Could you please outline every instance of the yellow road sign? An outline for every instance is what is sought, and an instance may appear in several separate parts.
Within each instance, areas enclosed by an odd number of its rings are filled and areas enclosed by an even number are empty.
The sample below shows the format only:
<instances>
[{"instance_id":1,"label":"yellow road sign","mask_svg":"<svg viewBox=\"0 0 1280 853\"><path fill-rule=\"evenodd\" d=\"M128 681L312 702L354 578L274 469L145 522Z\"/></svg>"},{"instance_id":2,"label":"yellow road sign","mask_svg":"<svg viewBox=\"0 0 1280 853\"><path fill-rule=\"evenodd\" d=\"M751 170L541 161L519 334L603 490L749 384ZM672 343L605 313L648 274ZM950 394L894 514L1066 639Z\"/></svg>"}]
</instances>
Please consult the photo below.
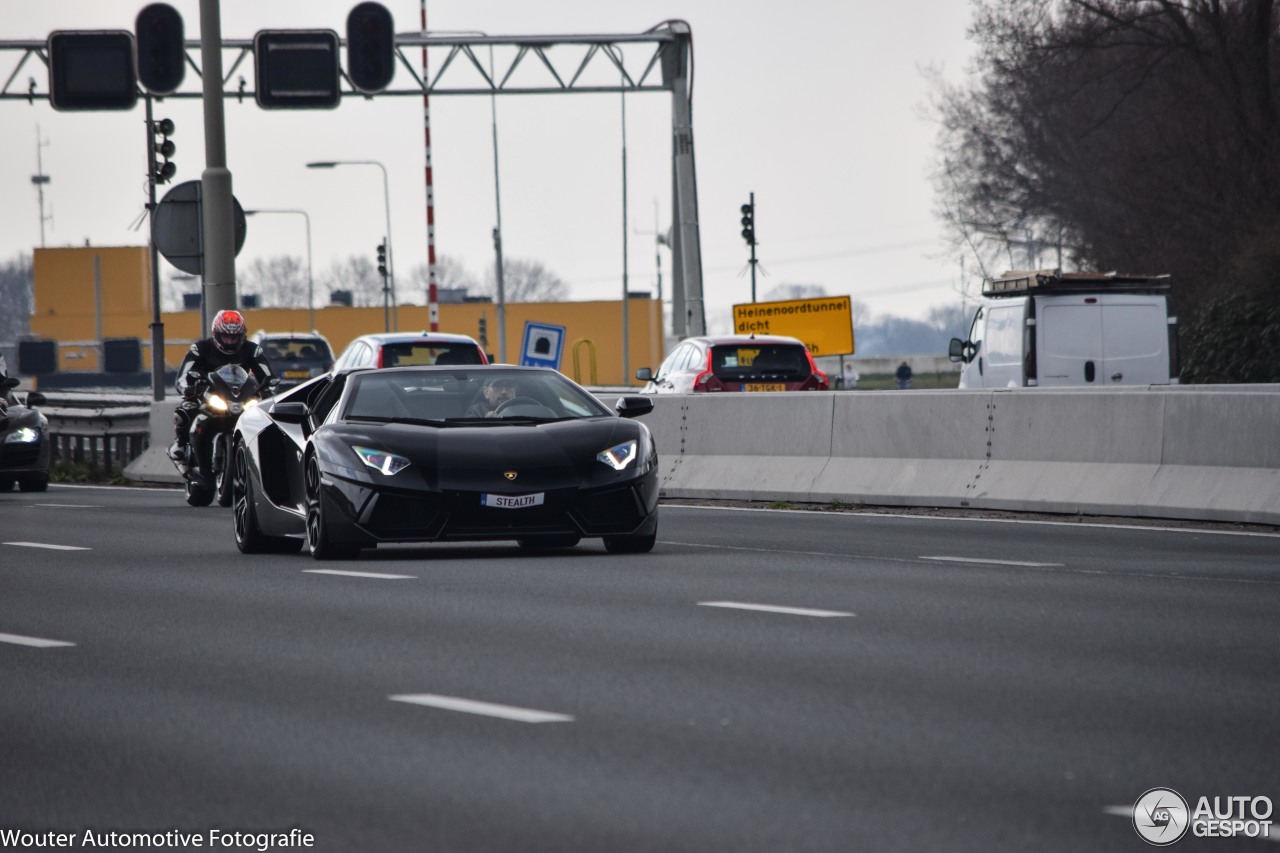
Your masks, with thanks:
<instances>
[{"instance_id":1,"label":"yellow road sign","mask_svg":"<svg viewBox=\"0 0 1280 853\"><path fill-rule=\"evenodd\" d=\"M813 299L739 304L733 306L734 326L735 334L765 334L793 336L803 341L814 356L842 355L853 354L855 349L850 296L833 296Z\"/></svg>"}]
</instances>

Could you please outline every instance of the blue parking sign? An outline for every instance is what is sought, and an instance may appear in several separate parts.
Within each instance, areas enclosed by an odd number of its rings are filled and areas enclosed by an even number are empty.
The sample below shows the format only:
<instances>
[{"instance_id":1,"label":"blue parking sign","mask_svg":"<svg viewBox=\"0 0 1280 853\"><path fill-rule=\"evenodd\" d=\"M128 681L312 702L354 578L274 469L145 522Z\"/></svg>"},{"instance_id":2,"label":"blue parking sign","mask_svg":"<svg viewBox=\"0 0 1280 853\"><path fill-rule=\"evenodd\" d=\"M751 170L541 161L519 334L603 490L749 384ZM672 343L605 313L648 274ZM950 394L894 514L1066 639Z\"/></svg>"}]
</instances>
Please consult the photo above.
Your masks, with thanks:
<instances>
[{"instance_id":1,"label":"blue parking sign","mask_svg":"<svg viewBox=\"0 0 1280 853\"><path fill-rule=\"evenodd\" d=\"M526 321L519 365L524 366L548 367L558 370L562 355L566 328L561 326L530 322Z\"/></svg>"}]
</instances>

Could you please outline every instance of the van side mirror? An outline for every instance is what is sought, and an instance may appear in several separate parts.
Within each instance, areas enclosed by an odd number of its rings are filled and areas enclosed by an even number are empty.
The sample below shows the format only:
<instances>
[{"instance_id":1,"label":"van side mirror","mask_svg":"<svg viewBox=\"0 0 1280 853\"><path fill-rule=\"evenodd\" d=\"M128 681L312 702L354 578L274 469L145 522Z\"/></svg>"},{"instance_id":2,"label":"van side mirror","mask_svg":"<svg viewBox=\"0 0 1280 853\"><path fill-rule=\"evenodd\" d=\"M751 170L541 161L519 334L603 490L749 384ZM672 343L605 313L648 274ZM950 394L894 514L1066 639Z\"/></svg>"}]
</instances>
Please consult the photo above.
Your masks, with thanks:
<instances>
[{"instance_id":1,"label":"van side mirror","mask_svg":"<svg viewBox=\"0 0 1280 853\"><path fill-rule=\"evenodd\" d=\"M978 345L970 341L957 338L951 338L949 346L948 357L951 362L962 362L967 364L972 362L977 353Z\"/></svg>"},{"instance_id":2,"label":"van side mirror","mask_svg":"<svg viewBox=\"0 0 1280 853\"><path fill-rule=\"evenodd\" d=\"M636 369L635 375L638 380L647 382L652 380L652 373L651 369L647 367Z\"/></svg>"}]
</instances>

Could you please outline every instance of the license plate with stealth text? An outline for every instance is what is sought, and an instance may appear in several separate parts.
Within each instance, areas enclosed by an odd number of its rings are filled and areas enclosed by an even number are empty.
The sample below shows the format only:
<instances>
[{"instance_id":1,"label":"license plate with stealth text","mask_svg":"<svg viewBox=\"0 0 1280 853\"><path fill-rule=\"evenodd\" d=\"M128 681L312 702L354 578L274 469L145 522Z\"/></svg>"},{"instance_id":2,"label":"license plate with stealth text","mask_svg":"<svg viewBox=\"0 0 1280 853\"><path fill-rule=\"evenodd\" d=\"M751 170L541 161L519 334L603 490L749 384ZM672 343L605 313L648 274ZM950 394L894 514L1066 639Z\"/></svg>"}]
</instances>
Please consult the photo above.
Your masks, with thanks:
<instances>
[{"instance_id":1,"label":"license plate with stealth text","mask_svg":"<svg viewBox=\"0 0 1280 853\"><path fill-rule=\"evenodd\" d=\"M544 505L545 493L538 493L522 495L505 495L481 493L481 506L500 508L523 508Z\"/></svg>"}]
</instances>

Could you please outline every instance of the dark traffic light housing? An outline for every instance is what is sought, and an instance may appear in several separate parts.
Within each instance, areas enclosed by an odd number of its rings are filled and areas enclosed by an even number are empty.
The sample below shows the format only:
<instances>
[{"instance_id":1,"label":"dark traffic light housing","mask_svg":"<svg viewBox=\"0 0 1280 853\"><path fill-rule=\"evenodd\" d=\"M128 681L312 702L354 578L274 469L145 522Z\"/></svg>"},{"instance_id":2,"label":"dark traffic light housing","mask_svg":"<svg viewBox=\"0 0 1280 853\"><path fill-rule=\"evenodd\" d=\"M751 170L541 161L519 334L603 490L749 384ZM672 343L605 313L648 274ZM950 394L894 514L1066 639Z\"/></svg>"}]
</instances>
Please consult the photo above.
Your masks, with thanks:
<instances>
[{"instance_id":1,"label":"dark traffic light housing","mask_svg":"<svg viewBox=\"0 0 1280 853\"><path fill-rule=\"evenodd\" d=\"M133 34L126 31L56 31L50 34L47 42L50 80L50 102L55 110L130 110L137 102L137 80Z\"/></svg>"},{"instance_id":2,"label":"dark traffic light housing","mask_svg":"<svg viewBox=\"0 0 1280 853\"><path fill-rule=\"evenodd\" d=\"M347 73L353 85L362 92L373 93L382 91L390 84L395 72L394 27L392 15L384 6L375 2L362 2L352 9L347 19Z\"/></svg>"},{"instance_id":3,"label":"dark traffic light housing","mask_svg":"<svg viewBox=\"0 0 1280 853\"><path fill-rule=\"evenodd\" d=\"M181 84L185 73L185 54L183 21L178 11L166 3L154 3L143 8L136 18L137 69L138 79L144 87L152 93L161 96L170 94L177 90Z\"/></svg>"},{"instance_id":4,"label":"dark traffic light housing","mask_svg":"<svg viewBox=\"0 0 1280 853\"><path fill-rule=\"evenodd\" d=\"M754 202L743 204L740 209L742 214L741 223L743 227L741 234L748 246L752 246L756 245L754 226Z\"/></svg>"},{"instance_id":5,"label":"dark traffic light housing","mask_svg":"<svg viewBox=\"0 0 1280 853\"><path fill-rule=\"evenodd\" d=\"M254 51L257 83L255 97L260 107L271 109L310 108L336 108L340 102L339 37L333 30L262 30L254 36Z\"/></svg>"},{"instance_id":6,"label":"dark traffic light housing","mask_svg":"<svg viewBox=\"0 0 1280 853\"><path fill-rule=\"evenodd\" d=\"M385 278L389 274L386 263L387 259L386 251L387 249L385 240L377 246L377 269L379 274Z\"/></svg>"},{"instance_id":7,"label":"dark traffic light housing","mask_svg":"<svg viewBox=\"0 0 1280 853\"><path fill-rule=\"evenodd\" d=\"M153 143L155 154L163 158L163 162L153 161L154 165L153 179L159 184L167 183L176 174L176 165L170 160L177 149L171 138L175 129L173 121L166 118L151 122L151 128L155 139Z\"/></svg>"}]
</instances>

